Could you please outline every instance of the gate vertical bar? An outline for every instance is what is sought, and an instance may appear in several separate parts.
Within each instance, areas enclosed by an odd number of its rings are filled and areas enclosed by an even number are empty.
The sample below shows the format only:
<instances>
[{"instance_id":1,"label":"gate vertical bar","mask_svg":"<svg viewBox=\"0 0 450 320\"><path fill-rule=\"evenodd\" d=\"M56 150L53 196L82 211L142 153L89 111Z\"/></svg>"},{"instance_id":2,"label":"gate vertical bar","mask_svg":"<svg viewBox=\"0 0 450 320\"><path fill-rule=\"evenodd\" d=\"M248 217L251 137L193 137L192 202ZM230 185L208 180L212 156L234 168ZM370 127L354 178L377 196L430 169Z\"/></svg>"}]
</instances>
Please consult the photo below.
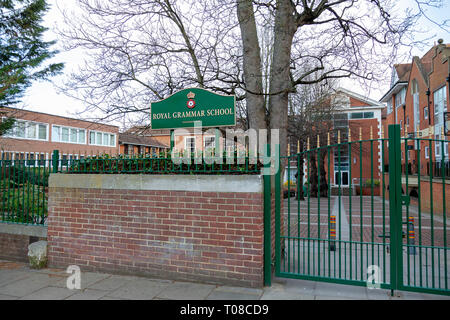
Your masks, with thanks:
<instances>
[{"instance_id":1,"label":"gate vertical bar","mask_svg":"<svg viewBox=\"0 0 450 320\"><path fill-rule=\"evenodd\" d=\"M390 271L391 293L393 296L393 291L400 288L402 280L402 250L401 252L402 237L401 210L402 212L401 195L401 159L400 155L401 151L400 138L400 125L389 125L388 131L389 143L389 202L390 224L390 245L391 249L390 264Z\"/></svg>"},{"instance_id":2,"label":"gate vertical bar","mask_svg":"<svg viewBox=\"0 0 450 320\"><path fill-rule=\"evenodd\" d=\"M271 175L270 176L271 166L272 162L270 156L270 146L268 143L266 146L266 152L268 159L265 159L264 163L264 177L263 175L264 183L264 286L271 286L271 226Z\"/></svg>"}]
</instances>

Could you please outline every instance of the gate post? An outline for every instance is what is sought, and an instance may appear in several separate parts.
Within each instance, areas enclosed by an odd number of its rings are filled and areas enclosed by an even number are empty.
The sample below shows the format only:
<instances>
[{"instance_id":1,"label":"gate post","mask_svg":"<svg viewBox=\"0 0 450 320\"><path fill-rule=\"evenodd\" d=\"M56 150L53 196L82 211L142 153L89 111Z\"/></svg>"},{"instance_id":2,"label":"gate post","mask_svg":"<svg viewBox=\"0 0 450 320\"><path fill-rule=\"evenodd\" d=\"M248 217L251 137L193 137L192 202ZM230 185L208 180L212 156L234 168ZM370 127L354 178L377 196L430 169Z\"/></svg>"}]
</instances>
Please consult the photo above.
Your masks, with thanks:
<instances>
[{"instance_id":1,"label":"gate post","mask_svg":"<svg viewBox=\"0 0 450 320\"><path fill-rule=\"evenodd\" d=\"M401 217L402 213L401 190L401 146L400 125L396 124L394 125L389 125L388 130L389 148L388 146L389 162L389 204L390 226L390 246L391 250L390 263L390 271L391 293L393 296L393 291L399 289L402 284L402 224Z\"/></svg>"},{"instance_id":2,"label":"gate post","mask_svg":"<svg viewBox=\"0 0 450 320\"><path fill-rule=\"evenodd\" d=\"M54 173L58 173L59 163L59 150L53 150L52 157L52 172Z\"/></svg>"},{"instance_id":3,"label":"gate post","mask_svg":"<svg viewBox=\"0 0 450 320\"><path fill-rule=\"evenodd\" d=\"M275 274L278 276L280 272L281 256L281 245L280 241L281 233L281 221L285 221L281 219L281 175L282 167L281 158L280 147L279 143L276 147L277 152L275 156L279 162L278 170L275 173L275 214Z\"/></svg>"}]
</instances>

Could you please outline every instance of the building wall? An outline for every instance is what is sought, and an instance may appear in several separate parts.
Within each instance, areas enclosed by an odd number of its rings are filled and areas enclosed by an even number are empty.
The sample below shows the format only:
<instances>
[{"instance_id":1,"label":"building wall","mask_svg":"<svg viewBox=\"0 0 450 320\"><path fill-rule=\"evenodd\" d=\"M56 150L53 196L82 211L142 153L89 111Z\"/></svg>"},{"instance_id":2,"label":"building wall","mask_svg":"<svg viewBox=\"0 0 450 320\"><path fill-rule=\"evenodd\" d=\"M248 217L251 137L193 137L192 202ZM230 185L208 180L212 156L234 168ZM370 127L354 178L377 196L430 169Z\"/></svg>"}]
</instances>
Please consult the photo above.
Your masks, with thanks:
<instances>
[{"instance_id":1,"label":"building wall","mask_svg":"<svg viewBox=\"0 0 450 320\"><path fill-rule=\"evenodd\" d=\"M157 277L255 287L263 287L264 216L263 207L263 185L261 176L243 176L137 175L74 175L54 174L50 176L48 234L48 244L49 266L54 267L66 267L73 264L78 265L84 270L102 271L151 275Z\"/></svg>"},{"instance_id":2,"label":"building wall","mask_svg":"<svg viewBox=\"0 0 450 320\"><path fill-rule=\"evenodd\" d=\"M351 164L352 178L357 178L369 179L373 176L374 179L379 179L381 166L380 160L381 158L381 146L378 139L380 138L379 132L380 128L380 121L376 118L371 119L357 120L351 120L349 125L352 131L352 141L360 140L359 133L361 127L361 140L367 140L374 139L374 142L366 141L360 144L356 143L352 143ZM362 157L360 159L360 147L361 149L361 153ZM362 177L361 174L361 169L362 171Z\"/></svg>"},{"instance_id":3,"label":"building wall","mask_svg":"<svg viewBox=\"0 0 450 320\"><path fill-rule=\"evenodd\" d=\"M48 160L53 150L60 150L60 154L79 154L84 155L102 153L115 154L119 151L118 140L119 127L108 125L63 117L19 109L5 108L9 115L17 119L25 120L48 124L47 141L32 140L26 139L0 137L0 147L2 151L8 151L34 153L41 153L46 154ZM57 125L82 129L86 129L86 143L82 144L81 143L55 142L52 141L52 125ZM92 130L115 134L115 147L91 145L89 143L89 132Z\"/></svg>"},{"instance_id":4,"label":"building wall","mask_svg":"<svg viewBox=\"0 0 450 320\"><path fill-rule=\"evenodd\" d=\"M0 233L0 259L10 260L15 261L20 261L24 262L28 261L27 253L28 255L29 236L25 235L8 234L4 233Z\"/></svg>"}]
</instances>

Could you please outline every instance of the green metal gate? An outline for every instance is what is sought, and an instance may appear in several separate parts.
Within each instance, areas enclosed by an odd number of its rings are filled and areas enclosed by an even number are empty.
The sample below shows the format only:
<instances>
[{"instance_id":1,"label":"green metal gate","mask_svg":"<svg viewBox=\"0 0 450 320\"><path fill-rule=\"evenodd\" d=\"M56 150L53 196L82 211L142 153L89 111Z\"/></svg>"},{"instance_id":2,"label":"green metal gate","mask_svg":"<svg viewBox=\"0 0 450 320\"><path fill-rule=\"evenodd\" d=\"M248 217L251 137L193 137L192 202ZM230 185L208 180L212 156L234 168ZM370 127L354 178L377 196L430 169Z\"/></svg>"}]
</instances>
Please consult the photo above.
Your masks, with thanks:
<instances>
[{"instance_id":1,"label":"green metal gate","mask_svg":"<svg viewBox=\"0 0 450 320\"><path fill-rule=\"evenodd\" d=\"M275 178L276 213L275 218L275 272L277 276L364 286L370 285L393 290L405 290L445 294L450 294L448 285L449 265L447 238L450 232L446 222L446 202L449 197L446 193L450 192L450 172L444 150L448 147L445 140L422 138L417 135L405 135L401 137L399 125L390 125L388 138L373 139L372 127L370 130L370 139L363 140L360 128L358 140L352 142L351 131L346 134L338 132L317 138L312 148L308 140L306 151L279 157L286 176L282 178L279 170ZM443 153L436 163L438 146Z\"/></svg>"}]
</instances>

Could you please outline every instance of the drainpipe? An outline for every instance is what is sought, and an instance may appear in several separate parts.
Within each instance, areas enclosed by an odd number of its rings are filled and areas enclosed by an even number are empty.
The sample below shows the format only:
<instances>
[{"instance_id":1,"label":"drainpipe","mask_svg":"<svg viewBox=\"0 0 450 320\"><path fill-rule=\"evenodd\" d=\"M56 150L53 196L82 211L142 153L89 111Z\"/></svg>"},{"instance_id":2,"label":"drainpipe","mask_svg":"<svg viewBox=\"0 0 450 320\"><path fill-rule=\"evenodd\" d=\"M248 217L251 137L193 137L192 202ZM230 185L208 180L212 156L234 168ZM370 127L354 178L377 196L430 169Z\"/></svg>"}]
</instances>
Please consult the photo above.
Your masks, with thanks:
<instances>
[{"instance_id":1,"label":"drainpipe","mask_svg":"<svg viewBox=\"0 0 450 320\"><path fill-rule=\"evenodd\" d=\"M430 102L430 92L431 94L429 87L428 90L426 92L427 97L428 109L428 121L430 127L431 125L431 117Z\"/></svg>"}]
</instances>

